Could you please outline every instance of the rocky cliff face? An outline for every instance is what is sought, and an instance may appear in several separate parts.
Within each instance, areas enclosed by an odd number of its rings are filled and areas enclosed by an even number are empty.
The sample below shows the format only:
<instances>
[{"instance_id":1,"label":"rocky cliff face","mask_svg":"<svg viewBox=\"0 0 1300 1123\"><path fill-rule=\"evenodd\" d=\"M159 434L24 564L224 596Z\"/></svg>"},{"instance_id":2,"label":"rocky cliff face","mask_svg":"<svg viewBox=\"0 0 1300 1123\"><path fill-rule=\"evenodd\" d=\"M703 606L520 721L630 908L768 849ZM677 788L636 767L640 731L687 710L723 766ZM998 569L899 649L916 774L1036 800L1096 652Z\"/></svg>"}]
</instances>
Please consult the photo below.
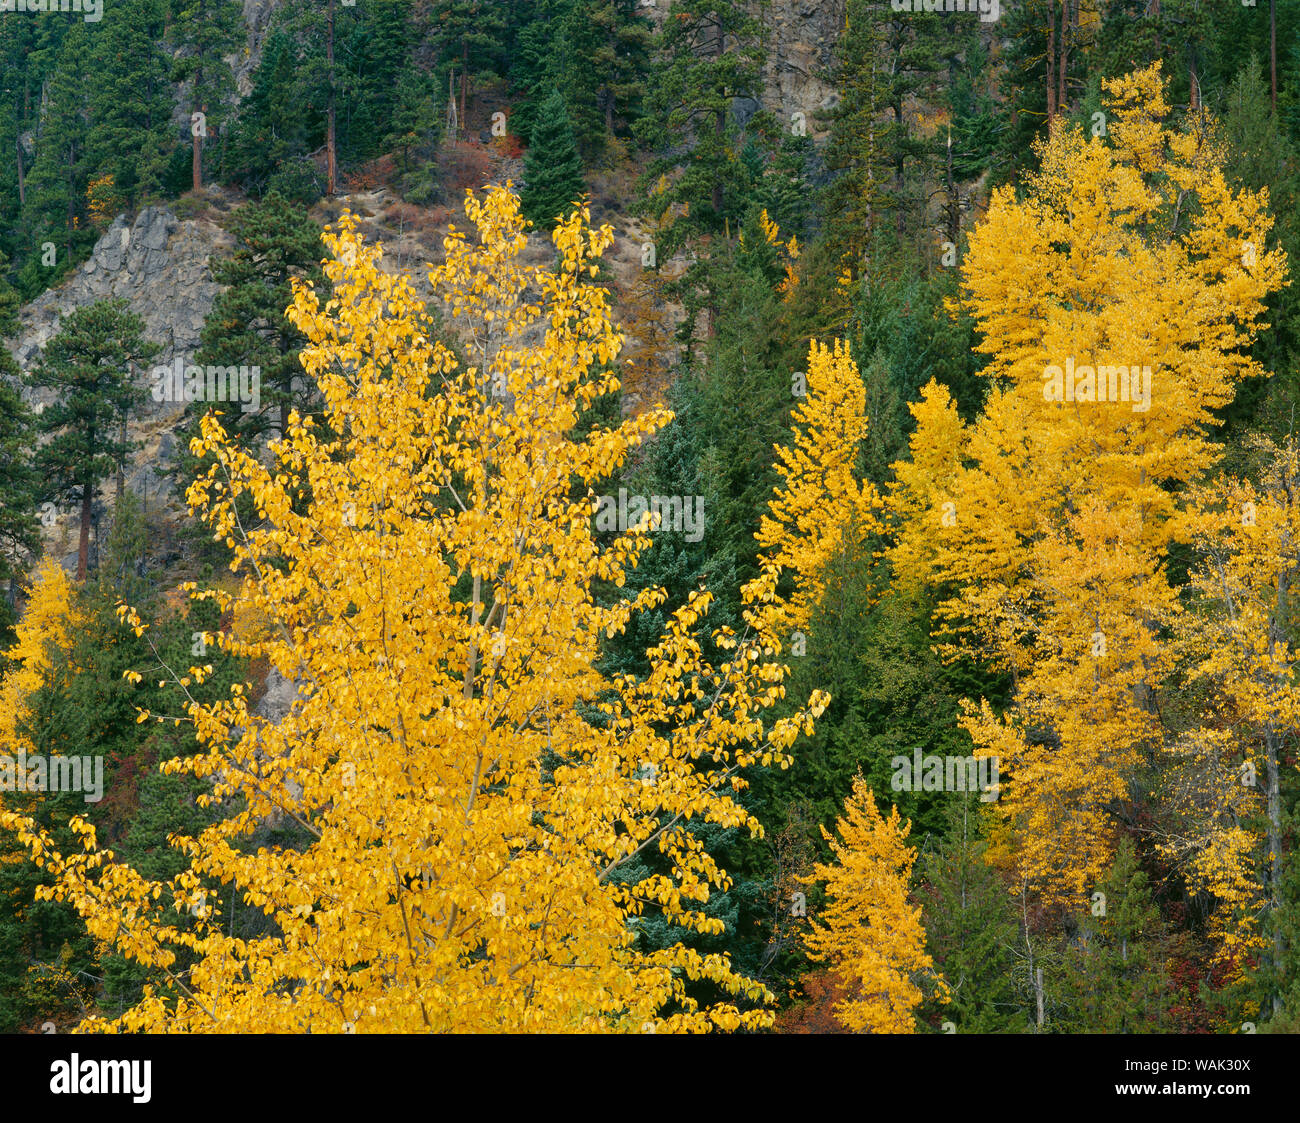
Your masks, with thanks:
<instances>
[{"instance_id":1,"label":"rocky cliff face","mask_svg":"<svg viewBox=\"0 0 1300 1123\"><path fill-rule=\"evenodd\" d=\"M234 244L230 236L214 218L180 219L169 207L148 207L132 220L120 215L96 245L92 257L62 283L21 310L19 334L7 343L23 370L32 370L63 316L75 308L109 297L122 297L145 324L145 336L162 347L156 365L191 356L198 347L202 325L219 290L210 273L209 259ZM833 104L835 91L825 82L837 36L843 25L845 0L753 0L751 10L763 19L768 34L762 103L789 127L800 113L811 136L820 133L815 114ZM141 446L126 483L152 506L173 503L170 484L163 477L174 457L175 441L170 431L184 408L182 403L155 402L149 397L133 427L133 437ZM232 60L241 96L248 93L273 16L285 0L243 0L248 42ZM595 221L610 221L620 235L606 259L616 279L626 284L638 270L642 233L638 223L615 203L596 208ZM405 231L379 218L365 233L400 251L387 264L409 265L441 256L418 251L441 242L441 229L422 246L406 246ZM46 530L47 548L61 554L72 517L67 514ZM364 216L371 207L383 215L383 200L361 195L335 200L336 206L352 205ZM670 0L659 0L645 11L657 25L667 17ZM545 257L551 252L547 238L530 237L530 256ZM491 181L519 180L518 167L494 167ZM737 100L736 113L742 121L759 107L755 100ZM48 403L48 395L23 391L36 410ZM136 372L143 390L153 388L149 370ZM416 268L417 289L424 290L422 271Z\"/></svg>"},{"instance_id":2,"label":"rocky cliff face","mask_svg":"<svg viewBox=\"0 0 1300 1123\"><path fill-rule=\"evenodd\" d=\"M767 62L764 71L766 107L777 113L788 126L792 113L799 112L805 116L808 135L818 136L823 131L814 119L815 112L832 108L837 99L836 91L826 80L832 64L834 47L845 22L845 0L773 0L763 6L769 30Z\"/></svg>"},{"instance_id":3,"label":"rocky cliff face","mask_svg":"<svg viewBox=\"0 0 1300 1123\"><path fill-rule=\"evenodd\" d=\"M57 333L62 318L76 308L112 297L122 298L144 322L146 338L163 348L155 363L169 363L177 356L188 357L197 349L202 325L220 288L210 277L210 255L233 244L233 238L212 220L181 220L167 207L147 207L132 222L120 215L97 243L90 258L67 279L20 310L18 335L7 343L24 372L36 367L45 344ZM184 408L184 403L156 402L149 396L131 426L131 437L141 445L125 483L151 506L170 502L170 485L162 478L174 458L175 442L169 431ZM65 511L44 529L47 549L63 557L74 516ZM38 412L52 400L48 392L23 389L24 396ZM136 372L137 384L147 392L153 387L149 369Z\"/></svg>"}]
</instances>

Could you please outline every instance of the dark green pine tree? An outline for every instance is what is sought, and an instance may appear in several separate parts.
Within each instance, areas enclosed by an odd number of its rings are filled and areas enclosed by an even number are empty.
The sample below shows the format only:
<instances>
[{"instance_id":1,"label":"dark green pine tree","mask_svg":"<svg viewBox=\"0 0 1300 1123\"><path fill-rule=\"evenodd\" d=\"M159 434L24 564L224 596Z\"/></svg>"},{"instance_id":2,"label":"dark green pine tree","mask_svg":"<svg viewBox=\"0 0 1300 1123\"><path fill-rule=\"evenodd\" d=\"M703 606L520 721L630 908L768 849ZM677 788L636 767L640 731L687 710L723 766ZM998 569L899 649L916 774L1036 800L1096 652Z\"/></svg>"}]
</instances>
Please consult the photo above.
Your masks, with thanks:
<instances>
[{"instance_id":1,"label":"dark green pine tree","mask_svg":"<svg viewBox=\"0 0 1300 1123\"><path fill-rule=\"evenodd\" d=\"M0 160L0 250L21 267L34 248L20 215L28 206L28 180L39 132L42 95L57 64L60 47L72 21L63 19L27 18L0 19L0 153L5 154Z\"/></svg>"},{"instance_id":2,"label":"dark green pine tree","mask_svg":"<svg viewBox=\"0 0 1300 1123\"><path fill-rule=\"evenodd\" d=\"M581 154L589 163L601 157L615 132L617 116L634 121L644 96L652 33L635 0L570 0L550 35L559 37L544 48L544 56L549 62L543 80L563 92Z\"/></svg>"},{"instance_id":3,"label":"dark green pine tree","mask_svg":"<svg viewBox=\"0 0 1300 1123\"><path fill-rule=\"evenodd\" d=\"M258 198L265 193L273 174L302 160L309 149L309 121L298 101L297 80L298 45L287 29L277 28L268 35L249 95L240 105L225 165L230 175Z\"/></svg>"},{"instance_id":4,"label":"dark green pine tree","mask_svg":"<svg viewBox=\"0 0 1300 1123\"><path fill-rule=\"evenodd\" d=\"M236 92L233 73L226 57L242 45L245 33L242 16L242 5L236 0L181 0L173 7L169 38L178 55L171 74L172 82L187 82L191 120L191 189L198 192L203 186L203 155L209 138L219 133L223 136L233 112Z\"/></svg>"},{"instance_id":5,"label":"dark green pine tree","mask_svg":"<svg viewBox=\"0 0 1300 1123\"><path fill-rule=\"evenodd\" d=\"M169 79L170 61L165 49L165 9L162 0L121 0L105 7L105 17L92 37L89 67L95 79L88 83L90 126L85 153L94 178L111 175L113 188L133 206L162 193L170 156L178 141L172 122L175 94Z\"/></svg>"},{"instance_id":6,"label":"dark green pine tree","mask_svg":"<svg viewBox=\"0 0 1300 1123\"><path fill-rule=\"evenodd\" d=\"M1014 949L1019 930L1015 904L996 871L983 860L987 845L978 835L980 801L971 796L947 795L946 840L926 845L918 863L921 884L918 890L927 949L947 985L947 1003L942 1003L932 994L917 1012L922 1021L940 1030L947 1021L957 1033L1018 1033L1028 1031L1029 1011L1024 1008L1013 983Z\"/></svg>"},{"instance_id":7,"label":"dark green pine tree","mask_svg":"<svg viewBox=\"0 0 1300 1123\"><path fill-rule=\"evenodd\" d=\"M96 236L87 219L86 189L92 164L87 156L89 107L88 98L94 66L90 53L92 37L86 25L77 20L66 35L56 68L49 78L40 124L40 138L26 186L28 200L19 237L26 242L30 256L21 273L24 294L34 296L56 280L59 272L70 267L82 251L92 246ZM52 242L58 251L55 269L48 268L42 259L45 242Z\"/></svg>"},{"instance_id":8,"label":"dark green pine tree","mask_svg":"<svg viewBox=\"0 0 1300 1123\"><path fill-rule=\"evenodd\" d=\"M435 149L442 135L442 109L432 76L412 65L404 69L398 82L395 102L383 143L400 151L403 178L408 178L420 168L413 168L411 158L414 153L424 168L431 168ZM432 179L430 175L423 197L416 197L408 187L403 196L413 203L430 202Z\"/></svg>"},{"instance_id":9,"label":"dark green pine tree","mask_svg":"<svg viewBox=\"0 0 1300 1123\"><path fill-rule=\"evenodd\" d=\"M531 143L532 132L541 104L558 85L555 43L556 30L573 0L536 0L518 29L510 54L509 75L512 88L519 93L509 116L509 130L526 144Z\"/></svg>"},{"instance_id":10,"label":"dark green pine tree","mask_svg":"<svg viewBox=\"0 0 1300 1123\"><path fill-rule=\"evenodd\" d=\"M879 63L884 47L884 25L873 15L871 0L847 0L846 26L835 48L835 82L840 101L827 114L831 131L824 155L826 166L834 177L823 191L823 211L826 220L825 237L837 247L844 265L856 269L866 264L868 242L882 207L883 185L887 174L885 153L893 123L884 117L886 73Z\"/></svg>"},{"instance_id":11,"label":"dark green pine tree","mask_svg":"<svg viewBox=\"0 0 1300 1123\"><path fill-rule=\"evenodd\" d=\"M623 127L630 128L642 113L651 72L650 58L653 41L653 30L638 0L596 0L589 8L587 19L594 32L592 39L592 53L586 64L597 79L596 96L603 118L605 133L612 137ZM572 59L573 64L581 64L584 60Z\"/></svg>"},{"instance_id":12,"label":"dark green pine tree","mask_svg":"<svg viewBox=\"0 0 1300 1123\"><path fill-rule=\"evenodd\" d=\"M883 11L875 17L884 20L883 55L875 58L884 76L881 91L889 126L882 132L882 153L889 173L884 186L884 202L891 212L893 241L915 244L928 240L927 209L929 186L938 171L941 138L922 138L914 127L916 116L910 107L916 103L935 104L944 101L945 60L964 49L963 37L971 30L965 22L940 12L903 14Z\"/></svg>"},{"instance_id":13,"label":"dark green pine tree","mask_svg":"<svg viewBox=\"0 0 1300 1123\"><path fill-rule=\"evenodd\" d=\"M1052 1019L1055 1028L1066 1032L1147 1033L1165 1030L1171 989L1168 973L1167 934L1145 872L1140 867L1132 839L1122 838L1111 867L1095 888L1088 911L1078 917L1074 936L1064 948L1061 985L1057 988L1059 1000Z\"/></svg>"},{"instance_id":14,"label":"dark green pine tree","mask_svg":"<svg viewBox=\"0 0 1300 1123\"><path fill-rule=\"evenodd\" d=\"M637 126L638 137L656 154L646 176L647 208L659 214L673 204L685 204L688 213L673 223L659 250L660 259L667 259L687 242L703 234L718 234L729 217L734 227L745 216L729 199L730 187L738 181L739 146L731 107L737 98L760 96L764 52L760 44L761 26L738 0L675 0L655 42L659 57L645 101L645 113ZM680 168L682 173L662 192L656 192L661 177Z\"/></svg>"},{"instance_id":15,"label":"dark green pine tree","mask_svg":"<svg viewBox=\"0 0 1300 1123\"><path fill-rule=\"evenodd\" d=\"M375 158L383 151L383 141L392 124L402 81L413 68L411 54L413 31L410 22L410 3L389 3L342 8L336 13L337 43L341 97L338 115L338 156L344 166L356 165Z\"/></svg>"},{"instance_id":16,"label":"dark green pine tree","mask_svg":"<svg viewBox=\"0 0 1300 1123\"><path fill-rule=\"evenodd\" d=\"M455 114L455 129L451 129L453 115L448 111L448 134L454 139L465 134L468 127L466 117L469 96L476 78L486 74L502 75L506 69L507 17L499 0L431 0L421 16L421 29L436 54L440 88L451 96Z\"/></svg>"},{"instance_id":17,"label":"dark green pine tree","mask_svg":"<svg viewBox=\"0 0 1300 1123\"><path fill-rule=\"evenodd\" d=\"M524 182L521 194L521 208L523 216L547 232L554 227L558 220L571 212L584 189L583 168L562 94L554 89L541 106L524 164Z\"/></svg>"},{"instance_id":18,"label":"dark green pine tree","mask_svg":"<svg viewBox=\"0 0 1300 1123\"><path fill-rule=\"evenodd\" d=\"M0 581L7 589L7 594L0 598L0 647L8 646L15 617L16 584L25 576L28 561L38 553L40 544L37 514L38 479L32 463L32 451L35 444L32 414L20 397L21 372L2 340L17 333L18 293L5 281L6 259L0 252Z\"/></svg>"},{"instance_id":19,"label":"dark green pine tree","mask_svg":"<svg viewBox=\"0 0 1300 1123\"><path fill-rule=\"evenodd\" d=\"M124 466L133 446L126 436L127 418L133 408L145 399L139 380L159 347L143 339L144 322L129 310L125 301L116 297L79 308L64 318L57 333L47 345L37 368L30 376L30 385L53 392L56 400L41 413L37 428L51 439L36 454L36 466L51 500L78 504L80 515L77 580L85 579L89 552L89 536L96 490L103 480Z\"/></svg>"},{"instance_id":20,"label":"dark green pine tree","mask_svg":"<svg viewBox=\"0 0 1300 1123\"><path fill-rule=\"evenodd\" d=\"M220 609L210 602L190 602L187 615L172 614L161 601L166 572L154 550L158 528L145 517L140 501L128 490L115 508L97 581L86 589L82 602L89 624L78 636L71 658L77 670L63 701L67 740L87 745L114 763L113 784L97 809L100 834L122 858L148 878L163 880L180 872L185 859L168 841L168 834L196 835L221 813L198 803L205 782L188 775L164 775L158 770L162 761L200 751L191 727L136 722L136 706L165 712L175 706L175 687L158 688L159 674L148 673L136 687L122 680L124 670L211 664L213 675L188 689L206 702L228 695L231 683L247 681L247 664L203 637L220 629ZM112 1017L139 1001L143 984L153 983L164 991L172 985L165 972L147 969L111 950L101 956L99 973L104 980L102 1004ZM149 634L158 651L119 625L113 608L120 599L132 604L152 625ZM211 885L213 900L220 898L223 915L230 916L230 886L221 894ZM188 915L171 914L170 921L182 927L194 923ZM189 966L188 955L182 951L179 971Z\"/></svg>"},{"instance_id":21,"label":"dark green pine tree","mask_svg":"<svg viewBox=\"0 0 1300 1123\"><path fill-rule=\"evenodd\" d=\"M716 331L698 354L689 353L679 382L694 446L698 451L703 487L719 497L708 515L714 548L735 558L740 583L757 574L757 546L753 537L775 485L774 445L785 442L789 433L789 414L794 404L789 348L782 332L781 301L774 288L783 275L774 248L766 241L754 210L744 230L744 245L713 256L710 281L717 300Z\"/></svg>"},{"instance_id":22,"label":"dark green pine tree","mask_svg":"<svg viewBox=\"0 0 1300 1123\"><path fill-rule=\"evenodd\" d=\"M222 422L250 443L274 428L281 436L287 432L289 412L296 407L304 414L310 408L314 386L302 371L298 357L307 340L286 318L285 309L293 302L292 277L310 280L324 301L328 284L320 267L325 251L320 239L321 228L307 216L306 210L273 192L260 202L247 204L234 213L229 227L237 243L231 256L212 262L213 279L228 287L216 298L202 328L196 360L200 364L259 367L261 382L260 411L228 410Z\"/></svg>"},{"instance_id":23,"label":"dark green pine tree","mask_svg":"<svg viewBox=\"0 0 1300 1123\"><path fill-rule=\"evenodd\" d=\"M1227 141L1226 172L1241 186L1253 191L1268 189L1270 212L1276 219L1268 242L1278 245L1294 263L1300 255L1300 182L1297 178L1297 151L1278 119L1270 112L1268 77L1258 58L1251 57L1224 92L1216 111ZM1240 386L1232 402L1220 412L1226 422L1221 436L1231 446L1245 430L1263 426L1281 442L1293 428L1294 404L1300 390L1296 359L1300 354L1300 292L1293 283L1268 297L1268 330L1260 335L1250 351L1272 377L1247 380Z\"/></svg>"}]
</instances>

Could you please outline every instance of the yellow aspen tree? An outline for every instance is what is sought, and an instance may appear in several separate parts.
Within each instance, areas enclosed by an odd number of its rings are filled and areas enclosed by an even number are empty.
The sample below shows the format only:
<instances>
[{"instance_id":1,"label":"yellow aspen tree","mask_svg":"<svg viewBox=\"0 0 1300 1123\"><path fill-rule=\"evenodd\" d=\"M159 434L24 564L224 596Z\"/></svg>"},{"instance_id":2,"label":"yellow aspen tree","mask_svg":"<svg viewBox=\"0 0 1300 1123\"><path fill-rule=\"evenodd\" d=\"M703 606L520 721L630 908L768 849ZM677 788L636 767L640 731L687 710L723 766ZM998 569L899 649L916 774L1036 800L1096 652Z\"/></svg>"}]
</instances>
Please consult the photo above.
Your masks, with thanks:
<instances>
[{"instance_id":1,"label":"yellow aspen tree","mask_svg":"<svg viewBox=\"0 0 1300 1123\"><path fill-rule=\"evenodd\" d=\"M911 823L901 820L896 806L886 818L877 810L874 795L859 772L833 834L820 828L836 859L833 864L817 863L803 884L825 883L826 903L818 918L811 918L806 942L811 960L829 965L847 994L833 1009L836 1016L851 1032L914 1033L914 1010L924 997L917 978L933 968L926 950L920 907L908 903L909 880L916 853L906 843Z\"/></svg>"},{"instance_id":2,"label":"yellow aspen tree","mask_svg":"<svg viewBox=\"0 0 1300 1123\"><path fill-rule=\"evenodd\" d=\"M1201 562L1189 574L1194 600L1175 637L1189 686L1202 701L1197 721L1171 746L1176 759L1164 786L1169 816L1164 822L1159 845L1194 889L1212 893L1218 903L1211 927L1222 956L1262 945L1256 922L1263 911L1280 907L1283 852L1281 777L1284 745L1300 731L1300 656L1293 644L1297 621L1292 592L1300 574L1300 455L1293 442L1281 447L1258 435L1254 450L1262 462L1259 483L1224 476L1191 489L1183 526ZM1271 953L1279 970L1283 953L1281 931L1274 929ZM1263 836L1250 822L1263 812Z\"/></svg>"},{"instance_id":3,"label":"yellow aspen tree","mask_svg":"<svg viewBox=\"0 0 1300 1123\"><path fill-rule=\"evenodd\" d=\"M893 561L904 580L928 580L955 590L941 607L941 621L962 634L964 647L1010 672L1015 692L1008 714L975 706L965 720L981 755L999 755L1003 774L998 810L1015 826L1018 872L1048 901L1074 903L1110 862L1113 822L1128 803L1137 762L1164 747L1153 693L1172 666L1173 654L1158 637L1179 610L1164 571L1182 488L1203 475L1219 455L1209 430L1242 379L1263 373L1246 350L1260 329L1265 297L1284 283L1285 255L1266 244L1271 225L1265 192L1232 191L1222 170L1223 148L1200 125L1171 129L1158 65L1106 83L1105 137L1055 124L1022 199L1008 187L994 191L986 218L973 232L963 266L963 303L976 322L989 390L982 414L963 434L960 463L946 473L932 465L904 484L897 509L927 521L902 533ZM953 447L953 416L931 397L911 447ZM952 502L957 521L925 549L918 543L934 523L933 501Z\"/></svg>"},{"instance_id":4,"label":"yellow aspen tree","mask_svg":"<svg viewBox=\"0 0 1300 1123\"><path fill-rule=\"evenodd\" d=\"M29 592L29 602L15 628L15 643L4 653L9 667L0 680L0 750L11 754L18 751L37 752L26 730L30 713L28 700L47 679L52 667L52 651L68 651L80 621L72 602L73 584L62 567L46 558L37 567Z\"/></svg>"},{"instance_id":5,"label":"yellow aspen tree","mask_svg":"<svg viewBox=\"0 0 1300 1123\"><path fill-rule=\"evenodd\" d=\"M712 599L701 589L671 616L643 681L599 671L600 641L667 596L658 588L604 607L596 588L618 586L649 542L649 516L602 548L593 529L595 481L610 478L638 443L672 418L660 409L576 436L579 411L618 386L614 364L621 348L603 289L588 280L614 234L579 211L555 229L556 268L523 265L526 236L514 193L496 188L465 203L477 239L453 229L429 283L467 349L464 367L437 339L408 279L381 270L381 248L363 243L350 215L326 235L329 302L299 283L289 315L309 341L300 358L325 400L322 425L294 414L268 465L242 451L211 414L192 447L212 465L189 489L190 505L233 550L238 589L191 591L267 626L242 639L218 632L219 647L266 660L299 689L289 713L276 723L252 713L244 687L219 704L199 705L186 692L209 668L169 673L204 751L162 766L206 778L225 816L196 836L173 840L189 864L176 878L154 882L115 860L76 819L83 852L59 855L34 825L7 817L94 934L166 977L119 1019L84 1023L94 1029L248 1032L593 1031L670 1032L758 1028L772 1023L770 991L737 972L725 953L639 947L635 919L653 913L688 931L716 935L723 925L702 906L731 883L691 829L704 822L762 832L738 800L746 767L781 763L827 701L821 692L780 720L765 714L785 693L770 617L779 571L770 566L743 590L745 629L714 631L726 661L709 665L694 634ZM266 933L242 935L201 890L214 879L268 917ZM303 833L301 848L252 848L247 836L274 814ZM667 872L627 881L630 863L655 850ZM194 914L182 926L164 922L171 903ZM184 977L171 971L181 947L194 959ZM237 500L252 498L258 522L245 525ZM148 627L124 604L120 616L141 635Z\"/></svg>"},{"instance_id":6,"label":"yellow aspen tree","mask_svg":"<svg viewBox=\"0 0 1300 1123\"><path fill-rule=\"evenodd\" d=\"M967 436L952 396L946 388L933 379L921 391L921 401L907 406L917 424L909 444L909 458L892 464L893 480L884 504L891 521L892 544L889 553L897 581L904 585L939 581L956 563L955 551L960 549L962 513L957 510L958 482L966 447Z\"/></svg>"},{"instance_id":7,"label":"yellow aspen tree","mask_svg":"<svg viewBox=\"0 0 1300 1123\"><path fill-rule=\"evenodd\" d=\"M837 339L830 348L815 341L810 344L805 398L793 412L791 445L776 447L776 470L781 479L755 536L768 559L794 576L797 586L793 595L774 610L774 625L781 633L807 629L811 613L825 592L825 568L836 552L878 530L881 501L872 482L856 480L854 472L860 443L866 434L865 389L847 344Z\"/></svg>"}]
</instances>

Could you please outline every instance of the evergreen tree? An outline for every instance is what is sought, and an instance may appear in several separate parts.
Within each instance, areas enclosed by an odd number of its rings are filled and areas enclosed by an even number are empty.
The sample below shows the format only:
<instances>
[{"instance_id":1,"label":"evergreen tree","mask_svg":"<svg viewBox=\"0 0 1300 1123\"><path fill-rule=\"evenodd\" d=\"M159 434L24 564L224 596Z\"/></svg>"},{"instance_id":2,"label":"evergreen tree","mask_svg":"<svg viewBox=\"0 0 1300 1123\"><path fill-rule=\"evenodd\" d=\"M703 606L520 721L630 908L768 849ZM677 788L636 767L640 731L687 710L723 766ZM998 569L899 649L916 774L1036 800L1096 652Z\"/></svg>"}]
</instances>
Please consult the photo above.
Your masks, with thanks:
<instances>
[{"instance_id":1,"label":"evergreen tree","mask_svg":"<svg viewBox=\"0 0 1300 1123\"><path fill-rule=\"evenodd\" d=\"M1164 1028L1169 986L1166 970L1165 931L1145 873L1140 867L1131 838L1122 839L1109 870L1097 885L1088 912L1078 919L1076 933L1066 948L1063 965L1062 1006L1053 1020L1058 1030L1112 1033L1153 1032Z\"/></svg>"},{"instance_id":2,"label":"evergreen tree","mask_svg":"<svg viewBox=\"0 0 1300 1123\"><path fill-rule=\"evenodd\" d=\"M947 984L947 1003L931 1001L921 1008L921 1018L928 1022L951 1021L958 1033L1019 1033L1028 1029L1028 1011L1022 1006L1012 982L1013 950L1019 936L1015 906L999 874L984 860L988 844L979 837L979 802L972 796L953 795L945 827L947 839L923 850L920 865L923 884L919 892L927 949Z\"/></svg>"},{"instance_id":3,"label":"evergreen tree","mask_svg":"<svg viewBox=\"0 0 1300 1123\"><path fill-rule=\"evenodd\" d=\"M404 198L417 204L432 202L434 197L433 154L442 135L442 118L438 94L429 75L413 66L402 71L385 145L400 149ZM418 157L417 163L413 167L411 159L413 153Z\"/></svg>"},{"instance_id":4,"label":"evergreen tree","mask_svg":"<svg viewBox=\"0 0 1300 1123\"><path fill-rule=\"evenodd\" d=\"M0 603L0 642L7 642L14 619L17 582L24 577L28 560L38 552L40 542L36 514L38 479L32 465L33 419L18 391L22 373L2 340L17 333L18 294L3 279L7 261L0 252L0 582L7 586L7 594Z\"/></svg>"},{"instance_id":5,"label":"evergreen tree","mask_svg":"<svg viewBox=\"0 0 1300 1123\"><path fill-rule=\"evenodd\" d=\"M485 73L501 74L504 66L502 61L506 44L506 19L497 0L430 0L425 17L428 35L436 51L441 89L456 89L454 129L450 109L448 115L448 132L453 140L468 128L466 117L469 93L474 79Z\"/></svg>"},{"instance_id":6,"label":"evergreen tree","mask_svg":"<svg viewBox=\"0 0 1300 1123\"><path fill-rule=\"evenodd\" d=\"M91 56L92 37L82 22L75 22L68 34L59 53L58 65L50 77L41 118L41 136L27 185L29 201L24 210L22 229L19 236L32 250L51 239L62 251L57 258L59 269L66 269L94 239L87 222L86 189L93 164L88 157L88 92L95 69ZM24 286L27 295L33 296L57 279L57 272L44 268L38 253L32 252L23 275L36 283Z\"/></svg>"},{"instance_id":7,"label":"evergreen tree","mask_svg":"<svg viewBox=\"0 0 1300 1123\"><path fill-rule=\"evenodd\" d=\"M356 165L375 158L382 152L382 143L398 105L402 80L413 68L410 57L413 33L409 23L410 3L408 0L341 8L336 11L336 49L340 95L337 124L339 161L345 166Z\"/></svg>"},{"instance_id":8,"label":"evergreen tree","mask_svg":"<svg viewBox=\"0 0 1300 1123\"><path fill-rule=\"evenodd\" d=\"M145 399L136 379L160 348L143 339L144 324L119 297L75 309L63 319L58 332L47 345L29 384L55 393L57 399L41 413L37 428L51 439L37 452L36 465L53 500L77 502L80 512L77 580L85 579L88 561L90 527L97 487L110 473L123 467L132 447L126 436L126 420L133 407Z\"/></svg>"},{"instance_id":9,"label":"evergreen tree","mask_svg":"<svg viewBox=\"0 0 1300 1123\"><path fill-rule=\"evenodd\" d=\"M249 443L274 428L281 437L287 433L289 413L295 407L306 413L315 387L302 372L298 357L305 344L304 336L286 319L285 310L293 301L292 277L310 279L325 300L321 228L308 217L306 211L273 192L260 202L247 204L235 213L229 226L237 244L231 256L212 262L213 279L227 288L217 296L202 328L196 362L222 366L259 367L261 380L260 408L257 412L229 411L224 423ZM182 456L182 464L194 467Z\"/></svg>"},{"instance_id":10,"label":"evergreen tree","mask_svg":"<svg viewBox=\"0 0 1300 1123\"><path fill-rule=\"evenodd\" d=\"M162 0L120 0L105 7L105 18L91 38L88 67L95 79L87 84L90 127L86 139L86 158L95 178L110 176L112 187L134 205L161 193L168 161L177 140L172 125L174 92L168 79L169 65L164 45L165 12Z\"/></svg>"},{"instance_id":11,"label":"evergreen tree","mask_svg":"<svg viewBox=\"0 0 1300 1123\"><path fill-rule=\"evenodd\" d=\"M41 130L41 97L49 91L48 83L58 63L60 49L71 21L58 19L0 19L0 151L6 155L0 162L0 250L21 265L31 253L33 245L25 236L31 230L22 216L29 204L28 179Z\"/></svg>"},{"instance_id":12,"label":"evergreen tree","mask_svg":"<svg viewBox=\"0 0 1300 1123\"><path fill-rule=\"evenodd\" d=\"M650 204L657 213L675 204L685 204L688 213L671 227L659 252L665 259L693 237L721 232L727 219L737 224L744 216L728 199L730 187L736 180L740 146L736 142L732 106L736 98L759 96L764 53L760 43L761 25L738 0L674 0L657 40L658 65L646 99L645 115L638 124L638 137L656 152L646 179ZM680 165L683 173L669 185L660 179Z\"/></svg>"},{"instance_id":13,"label":"evergreen tree","mask_svg":"<svg viewBox=\"0 0 1300 1123\"><path fill-rule=\"evenodd\" d=\"M173 10L170 37L180 55L171 75L172 82L189 82L190 126L192 157L192 190L199 191L203 184L203 154L206 139L217 131L224 135L235 97L234 77L226 58L241 44L244 34L241 4L236 0L182 0Z\"/></svg>"},{"instance_id":14,"label":"evergreen tree","mask_svg":"<svg viewBox=\"0 0 1300 1123\"><path fill-rule=\"evenodd\" d=\"M563 98L558 90L554 90L541 107L525 161L523 187L521 193L521 209L526 218L539 227L549 231L561 216L569 214L584 189L583 169Z\"/></svg>"},{"instance_id":15,"label":"evergreen tree","mask_svg":"<svg viewBox=\"0 0 1300 1123\"><path fill-rule=\"evenodd\" d=\"M274 172L308 152L308 121L298 101L297 80L297 43L283 26L272 30L266 39L259 65L254 74L252 90L240 105L229 152L228 165L230 173L259 198L265 191Z\"/></svg>"}]
</instances>

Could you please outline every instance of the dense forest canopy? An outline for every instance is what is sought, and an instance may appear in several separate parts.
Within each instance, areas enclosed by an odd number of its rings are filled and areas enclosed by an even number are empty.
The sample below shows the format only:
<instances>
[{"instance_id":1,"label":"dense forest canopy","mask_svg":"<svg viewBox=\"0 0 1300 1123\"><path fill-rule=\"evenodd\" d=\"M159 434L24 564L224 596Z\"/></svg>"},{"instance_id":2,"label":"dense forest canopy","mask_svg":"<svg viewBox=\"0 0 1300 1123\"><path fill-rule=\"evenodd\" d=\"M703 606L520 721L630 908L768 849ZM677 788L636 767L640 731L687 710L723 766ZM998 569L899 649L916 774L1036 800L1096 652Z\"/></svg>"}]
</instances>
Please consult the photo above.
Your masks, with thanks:
<instances>
[{"instance_id":1,"label":"dense forest canopy","mask_svg":"<svg viewBox=\"0 0 1300 1123\"><path fill-rule=\"evenodd\" d=\"M1300 0L958 0L305 0L129 0L44 4L0 2L0 741L0 1031L364 1032L1265 1033L1300 1029L1300 604L1290 598L1300 574L1300 291L1292 280L1300 252Z\"/></svg>"}]
</instances>

